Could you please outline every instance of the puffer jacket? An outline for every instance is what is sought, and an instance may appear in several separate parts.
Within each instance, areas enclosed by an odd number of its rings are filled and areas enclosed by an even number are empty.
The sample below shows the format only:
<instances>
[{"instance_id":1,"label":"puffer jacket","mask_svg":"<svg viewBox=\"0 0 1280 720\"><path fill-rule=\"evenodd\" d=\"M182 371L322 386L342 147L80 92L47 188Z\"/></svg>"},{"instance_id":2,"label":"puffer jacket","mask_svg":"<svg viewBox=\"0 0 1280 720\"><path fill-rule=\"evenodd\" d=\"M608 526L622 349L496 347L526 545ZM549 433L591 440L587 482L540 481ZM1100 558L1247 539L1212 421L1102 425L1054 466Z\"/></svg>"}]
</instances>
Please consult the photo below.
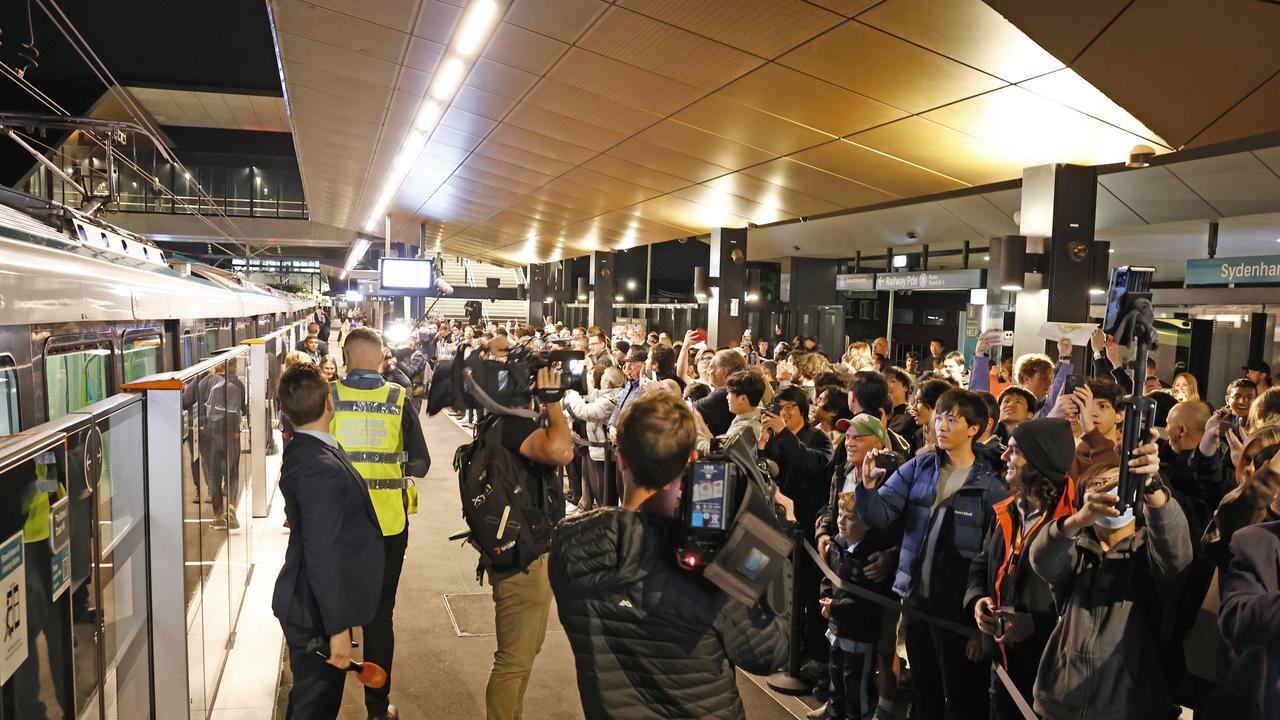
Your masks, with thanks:
<instances>
[{"instance_id":1,"label":"puffer jacket","mask_svg":"<svg viewBox=\"0 0 1280 720\"><path fill-rule=\"evenodd\" d=\"M608 442L607 424L614 411L621 388L593 390L585 399L576 393L567 393L562 400L562 405L573 419L582 421L586 423L587 440L593 443L589 450L590 460L603 463L606 459L606 449L601 444Z\"/></svg>"},{"instance_id":2,"label":"puffer jacket","mask_svg":"<svg viewBox=\"0 0 1280 720\"><path fill-rule=\"evenodd\" d=\"M604 508L567 518L554 531L548 571L561 619L575 656L578 684L585 718L744 718L744 710L736 687L735 666L759 675L777 669L788 659L789 615L772 613L761 605L748 609L700 576L677 568L672 544L676 521L620 508Z\"/></svg>"},{"instance_id":3,"label":"puffer jacket","mask_svg":"<svg viewBox=\"0 0 1280 720\"><path fill-rule=\"evenodd\" d=\"M1036 535L1028 551L1031 565L1056 594L1063 611L1043 654L1034 689L1034 710L1046 720L1086 718L1101 720L1168 719L1174 701L1162 658L1174 628L1177 603L1194 555L1187 521L1179 503L1171 499L1162 508L1144 507L1147 525L1104 552L1089 529L1072 538L1063 531L1063 520L1057 520Z\"/></svg>"},{"instance_id":4,"label":"puffer jacket","mask_svg":"<svg viewBox=\"0 0 1280 720\"><path fill-rule=\"evenodd\" d=\"M929 452L911 458L875 489L870 491L860 482L855 488L857 514L875 528L889 528L900 516L906 520L893 589L903 599L911 597L924 559L925 545L944 456L939 452ZM962 560L971 562L982 549L987 530L994 518L993 505L1008 495L995 463L985 450L975 447L975 461L964 483L940 508L949 508L951 515L951 538L954 542L954 550ZM939 575L962 575L961 597L968 580L968 562L962 568L954 567Z\"/></svg>"}]
</instances>

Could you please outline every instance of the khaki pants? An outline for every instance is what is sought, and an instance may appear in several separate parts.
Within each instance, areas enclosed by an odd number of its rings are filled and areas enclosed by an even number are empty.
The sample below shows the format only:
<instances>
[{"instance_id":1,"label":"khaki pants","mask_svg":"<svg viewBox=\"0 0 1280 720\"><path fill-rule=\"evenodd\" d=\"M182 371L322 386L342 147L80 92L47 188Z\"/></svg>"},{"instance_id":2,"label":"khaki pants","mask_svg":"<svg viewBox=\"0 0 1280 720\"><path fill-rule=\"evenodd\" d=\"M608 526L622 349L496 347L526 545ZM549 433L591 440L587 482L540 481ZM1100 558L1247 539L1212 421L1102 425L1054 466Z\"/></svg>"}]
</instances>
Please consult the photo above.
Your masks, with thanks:
<instances>
[{"instance_id":1,"label":"khaki pants","mask_svg":"<svg viewBox=\"0 0 1280 720\"><path fill-rule=\"evenodd\" d=\"M525 572L501 580L494 584L492 594L495 605L497 644L493 665L486 690L487 720L519 720L522 715L522 703L534 662L545 638L549 612L553 596L547 573L547 555L543 554L530 565Z\"/></svg>"}]
</instances>

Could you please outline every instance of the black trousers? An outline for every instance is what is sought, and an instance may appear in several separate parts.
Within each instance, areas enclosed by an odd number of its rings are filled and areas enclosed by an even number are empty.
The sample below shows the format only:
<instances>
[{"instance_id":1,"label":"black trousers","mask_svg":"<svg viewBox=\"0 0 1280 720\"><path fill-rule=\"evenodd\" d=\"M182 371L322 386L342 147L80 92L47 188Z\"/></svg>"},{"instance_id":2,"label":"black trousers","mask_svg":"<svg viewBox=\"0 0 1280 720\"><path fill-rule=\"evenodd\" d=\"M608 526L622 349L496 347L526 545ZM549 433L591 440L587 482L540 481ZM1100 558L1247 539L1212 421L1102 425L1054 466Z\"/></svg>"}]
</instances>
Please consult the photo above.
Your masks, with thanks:
<instances>
[{"instance_id":1,"label":"black trousers","mask_svg":"<svg viewBox=\"0 0 1280 720\"><path fill-rule=\"evenodd\" d=\"M226 512L229 503L233 508L239 499L239 483L241 452L241 444L239 431L228 434L212 432L202 434L200 441L200 460L207 485L211 494L214 515L221 516ZM222 424L214 426L220 429Z\"/></svg>"},{"instance_id":2,"label":"black trousers","mask_svg":"<svg viewBox=\"0 0 1280 720\"><path fill-rule=\"evenodd\" d=\"M365 704L370 715L386 713L392 681L392 665L394 654L394 644L393 615L397 590L407 547L408 525L399 535L384 537L385 556L382 588L378 608L373 620L363 627L364 659L374 662L386 671L388 680L382 688L365 688Z\"/></svg>"},{"instance_id":3,"label":"black trousers","mask_svg":"<svg viewBox=\"0 0 1280 720\"><path fill-rule=\"evenodd\" d=\"M285 716L286 720L331 720L337 717L340 710L345 680L345 672L333 667L316 655L290 643L288 647L293 681Z\"/></svg>"},{"instance_id":4,"label":"black trousers","mask_svg":"<svg viewBox=\"0 0 1280 720\"><path fill-rule=\"evenodd\" d=\"M904 633L916 697L911 717L916 720L988 720L989 714L990 662L972 663L965 656L966 639L955 633L904 615Z\"/></svg>"},{"instance_id":5,"label":"black trousers","mask_svg":"<svg viewBox=\"0 0 1280 720\"><path fill-rule=\"evenodd\" d=\"M569 488L568 501L575 505L581 501L583 492L583 464L590 461L581 450L575 447L573 460L565 468L568 478Z\"/></svg>"},{"instance_id":6,"label":"black trousers","mask_svg":"<svg viewBox=\"0 0 1280 720\"><path fill-rule=\"evenodd\" d=\"M827 716L830 720L861 720L875 708L878 699L874 680L875 672L875 646L871 645L868 653L849 652L832 645L830 649L829 670L830 686Z\"/></svg>"},{"instance_id":7,"label":"black trousers","mask_svg":"<svg viewBox=\"0 0 1280 720\"><path fill-rule=\"evenodd\" d=\"M605 492L606 469L604 461L595 461L588 456L583 459L583 491L579 506L586 511L606 505Z\"/></svg>"}]
</instances>

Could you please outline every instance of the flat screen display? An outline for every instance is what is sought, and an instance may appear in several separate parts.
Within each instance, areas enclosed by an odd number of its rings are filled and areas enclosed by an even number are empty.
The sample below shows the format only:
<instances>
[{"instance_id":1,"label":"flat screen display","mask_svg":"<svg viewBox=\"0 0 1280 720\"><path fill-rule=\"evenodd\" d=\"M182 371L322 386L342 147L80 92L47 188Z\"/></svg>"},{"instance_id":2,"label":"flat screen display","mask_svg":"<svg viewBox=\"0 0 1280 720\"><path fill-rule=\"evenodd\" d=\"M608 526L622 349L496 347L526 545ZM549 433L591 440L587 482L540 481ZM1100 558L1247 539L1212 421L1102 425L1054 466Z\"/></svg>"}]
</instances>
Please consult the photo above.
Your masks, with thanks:
<instances>
[{"instance_id":1,"label":"flat screen display","mask_svg":"<svg viewBox=\"0 0 1280 720\"><path fill-rule=\"evenodd\" d=\"M433 287L434 279L433 259L382 258L380 266L380 285L383 291L395 291L424 292L428 291Z\"/></svg>"}]
</instances>

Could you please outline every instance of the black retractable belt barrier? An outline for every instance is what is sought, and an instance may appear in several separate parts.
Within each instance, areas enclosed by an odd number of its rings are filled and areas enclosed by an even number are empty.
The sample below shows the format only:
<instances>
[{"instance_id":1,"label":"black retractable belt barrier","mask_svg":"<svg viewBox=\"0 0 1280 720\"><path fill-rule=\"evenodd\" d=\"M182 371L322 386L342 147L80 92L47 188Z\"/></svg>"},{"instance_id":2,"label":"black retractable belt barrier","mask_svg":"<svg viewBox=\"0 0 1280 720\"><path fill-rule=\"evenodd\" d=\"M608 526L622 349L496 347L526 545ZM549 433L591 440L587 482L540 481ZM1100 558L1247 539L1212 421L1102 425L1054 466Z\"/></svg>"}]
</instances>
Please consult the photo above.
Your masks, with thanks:
<instances>
[{"instance_id":1,"label":"black retractable belt barrier","mask_svg":"<svg viewBox=\"0 0 1280 720\"><path fill-rule=\"evenodd\" d=\"M809 554L825 577L836 587L843 591L886 608L899 610L913 619L933 625L970 639L980 639L983 634L975 627L962 624L933 615L901 602L898 598L887 596L848 582L838 576L827 564L811 543L804 541L804 550ZM1026 720L1039 720L1026 700L1017 689L1003 667L993 659L992 661L998 677Z\"/></svg>"},{"instance_id":2,"label":"black retractable belt barrier","mask_svg":"<svg viewBox=\"0 0 1280 720\"><path fill-rule=\"evenodd\" d=\"M779 692L792 695L807 695L813 690L813 684L803 677L800 671L802 664L801 657L805 612L800 611L805 599L799 580L802 573L800 568L802 561L801 552L807 544L804 529L797 524L792 530L793 544L793 580L791 584L791 593L790 637L787 670L772 673L767 680L770 687Z\"/></svg>"}]
</instances>

